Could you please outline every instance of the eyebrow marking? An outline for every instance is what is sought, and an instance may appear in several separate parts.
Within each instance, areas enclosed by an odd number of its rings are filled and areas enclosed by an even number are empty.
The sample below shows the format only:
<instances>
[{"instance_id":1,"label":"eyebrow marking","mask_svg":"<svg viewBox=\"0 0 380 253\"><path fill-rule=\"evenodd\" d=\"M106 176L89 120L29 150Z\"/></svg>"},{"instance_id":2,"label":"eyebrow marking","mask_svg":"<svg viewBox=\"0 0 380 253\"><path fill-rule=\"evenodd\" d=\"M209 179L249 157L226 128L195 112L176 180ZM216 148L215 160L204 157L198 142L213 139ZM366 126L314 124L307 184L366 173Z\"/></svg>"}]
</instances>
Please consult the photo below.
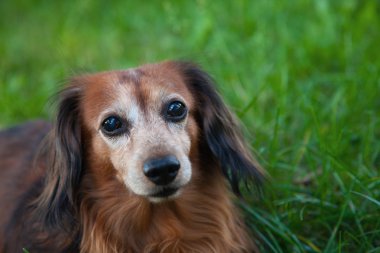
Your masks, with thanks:
<instances>
[{"instance_id":1,"label":"eyebrow marking","mask_svg":"<svg viewBox=\"0 0 380 253\"><path fill-rule=\"evenodd\" d=\"M130 85L133 94L129 94L137 98L137 102L139 105L143 113L146 114L147 110L146 106L147 104L147 96L143 90L142 87L142 77L146 75L146 74L143 70L137 68L133 69L129 69L121 71L118 74L118 79L120 84L123 85Z\"/></svg>"},{"instance_id":2,"label":"eyebrow marking","mask_svg":"<svg viewBox=\"0 0 380 253\"><path fill-rule=\"evenodd\" d=\"M142 85L141 84L141 78L144 74L144 72L140 69L127 69L129 70L124 70L119 73L118 78L120 83L123 84L132 84L138 86Z\"/></svg>"}]
</instances>

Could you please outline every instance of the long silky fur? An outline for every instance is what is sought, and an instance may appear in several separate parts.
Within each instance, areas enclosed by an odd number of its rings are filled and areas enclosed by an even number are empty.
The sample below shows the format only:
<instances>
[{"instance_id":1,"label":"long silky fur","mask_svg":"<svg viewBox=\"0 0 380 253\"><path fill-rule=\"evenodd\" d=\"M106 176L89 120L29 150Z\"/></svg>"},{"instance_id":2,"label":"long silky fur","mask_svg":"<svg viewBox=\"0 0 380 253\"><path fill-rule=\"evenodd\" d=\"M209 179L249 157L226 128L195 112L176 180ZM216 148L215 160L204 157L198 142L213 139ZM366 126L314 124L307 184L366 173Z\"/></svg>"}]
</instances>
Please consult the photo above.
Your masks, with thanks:
<instances>
[{"instance_id":1,"label":"long silky fur","mask_svg":"<svg viewBox=\"0 0 380 253\"><path fill-rule=\"evenodd\" d=\"M78 190L81 180L83 152L82 150L80 112L79 106L81 98L81 90L73 81L70 86L59 93L58 96L59 103L58 108L58 112L53 129L49 137L46 141L43 151L48 158L48 166L42 193L35 203L37 204L36 212L47 227L53 227L57 226L72 232L72 226L75 222L76 204L76 200L75 196Z\"/></svg>"},{"instance_id":2,"label":"long silky fur","mask_svg":"<svg viewBox=\"0 0 380 253\"><path fill-rule=\"evenodd\" d=\"M122 190L117 183L111 177L103 180L101 188L84 190L88 193L84 198L81 205L81 219L83 223L83 235L81 247L83 252L102 252L106 253L127 252L199 252L231 253L236 252L251 252L255 249L251 239L245 231L245 227L240 216L236 211L223 179L223 175L217 173L201 182L196 182L176 201L154 205L139 197L130 195ZM94 183L89 175L83 183L89 187ZM120 198L127 200L121 202Z\"/></svg>"}]
</instances>

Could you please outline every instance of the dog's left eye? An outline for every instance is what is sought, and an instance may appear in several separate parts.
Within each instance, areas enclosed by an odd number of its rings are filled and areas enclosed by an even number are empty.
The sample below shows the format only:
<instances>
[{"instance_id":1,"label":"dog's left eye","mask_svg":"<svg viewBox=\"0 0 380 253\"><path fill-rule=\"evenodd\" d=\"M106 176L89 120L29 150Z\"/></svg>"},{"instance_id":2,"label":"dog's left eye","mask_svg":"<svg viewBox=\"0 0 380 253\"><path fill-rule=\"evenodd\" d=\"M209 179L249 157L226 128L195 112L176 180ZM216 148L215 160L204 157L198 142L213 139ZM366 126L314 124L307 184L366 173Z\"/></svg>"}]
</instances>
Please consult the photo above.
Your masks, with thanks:
<instances>
[{"instance_id":1,"label":"dog's left eye","mask_svg":"<svg viewBox=\"0 0 380 253\"><path fill-rule=\"evenodd\" d=\"M183 103L179 101L174 101L172 102L171 102L167 105L166 110L165 116L167 120L174 122L178 122L182 120L186 117L187 113L187 109L184 103Z\"/></svg>"},{"instance_id":2,"label":"dog's left eye","mask_svg":"<svg viewBox=\"0 0 380 253\"><path fill-rule=\"evenodd\" d=\"M113 136L118 135L124 132L125 128L123 123L121 119L115 116L110 116L104 120L101 126L103 133L109 136Z\"/></svg>"}]
</instances>

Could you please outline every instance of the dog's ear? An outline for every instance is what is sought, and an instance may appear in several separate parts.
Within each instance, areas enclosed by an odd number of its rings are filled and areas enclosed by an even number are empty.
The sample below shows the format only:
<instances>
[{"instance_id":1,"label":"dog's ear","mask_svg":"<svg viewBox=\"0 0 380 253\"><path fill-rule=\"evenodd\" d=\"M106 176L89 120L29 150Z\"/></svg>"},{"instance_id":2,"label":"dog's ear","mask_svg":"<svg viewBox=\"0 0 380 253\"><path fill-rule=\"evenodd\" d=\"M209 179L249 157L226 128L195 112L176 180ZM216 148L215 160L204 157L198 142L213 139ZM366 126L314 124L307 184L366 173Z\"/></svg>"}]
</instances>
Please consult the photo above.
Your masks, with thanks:
<instances>
[{"instance_id":1,"label":"dog's ear","mask_svg":"<svg viewBox=\"0 0 380 253\"><path fill-rule=\"evenodd\" d=\"M81 96L81 89L73 82L69 87L61 91L58 95L58 111L55 123L43 151L47 157L46 175L42 192L37 202L39 214L41 215L44 222L49 226L61 225L63 227L67 227L64 222L72 222L75 207L74 202L82 171L82 161L81 124L80 120L81 114L79 107Z\"/></svg>"},{"instance_id":2,"label":"dog's ear","mask_svg":"<svg viewBox=\"0 0 380 253\"><path fill-rule=\"evenodd\" d=\"M178 66L185 79L185 81L196 98L198 103L197 107L199 108L198 117L199 124L202 129L203 136L209 149L213 155L219 162L223 172L230 183L232 190L238 195L240 195L239 183L242 181L247 185L251 180L259 187L264 177L264 172L258 163L253 157L245 142L237 121L232 113L228 109L222 100L215 88L213 79L205 72L200 69L197 65L187 62L175 62L176 66Z\"/></svg>"}]
</instances>

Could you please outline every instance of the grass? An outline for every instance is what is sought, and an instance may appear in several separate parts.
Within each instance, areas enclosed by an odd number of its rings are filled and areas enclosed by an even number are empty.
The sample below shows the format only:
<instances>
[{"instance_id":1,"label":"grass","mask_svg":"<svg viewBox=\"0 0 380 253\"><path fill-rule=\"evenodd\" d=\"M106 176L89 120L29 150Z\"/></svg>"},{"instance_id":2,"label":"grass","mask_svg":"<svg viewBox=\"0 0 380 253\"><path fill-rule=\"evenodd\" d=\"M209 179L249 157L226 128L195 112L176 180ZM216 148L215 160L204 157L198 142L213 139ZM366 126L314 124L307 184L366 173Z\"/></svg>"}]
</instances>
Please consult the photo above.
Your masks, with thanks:
<instances>
[{"instance_id":1,"label":"grass","mask_svg":"<svg viewBox=\"0 0 380 253\"><path fill-rule=\"evenodd\" d=\"M33 118L50 118L53 112L45 106L47 99L61 87L66 77L82 72L124 68L165 59L188 59L197 61L214 76L224 97L244 123L247 136L261 162L271 176L262 199L257 194L247 195L248 202L242 204L248 224L256 236L257 243L264 252L380 252L380 24L380 2L375 0L362 1L346 0L303 0L283 1L267 0L245 1L241 0L218 2L205 0L191 1L113 1L109 3L102 1L41 1L37 4L26 0L0 1L0 126L4 127Z\"/></svg>"}]
</instances>

